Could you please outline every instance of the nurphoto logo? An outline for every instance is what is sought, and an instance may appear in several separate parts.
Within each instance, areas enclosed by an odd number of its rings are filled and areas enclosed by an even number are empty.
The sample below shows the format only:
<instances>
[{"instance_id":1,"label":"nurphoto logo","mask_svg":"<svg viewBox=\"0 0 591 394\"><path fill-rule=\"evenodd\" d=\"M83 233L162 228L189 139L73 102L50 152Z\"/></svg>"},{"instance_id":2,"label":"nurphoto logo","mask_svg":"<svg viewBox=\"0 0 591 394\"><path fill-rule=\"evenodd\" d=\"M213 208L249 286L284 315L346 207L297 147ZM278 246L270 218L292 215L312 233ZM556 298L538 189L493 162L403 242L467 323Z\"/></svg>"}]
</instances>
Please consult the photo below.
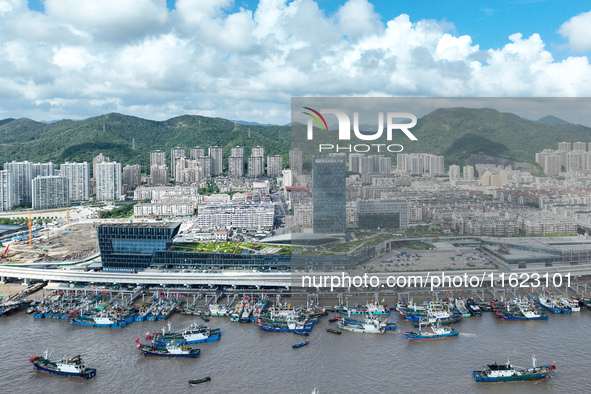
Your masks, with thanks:
<instances>
[{"instance_id":1,"label":"nurphoto logo","mask_svg":"<svg viewBox=\"0 0 591 394\"><path fill-rule=\"evenodd\" d=\"M351 121L348 115L344 111L336 109L322 109L319 111L309 107L302 107L310 112L302 112L310 117L307 122L307 140L313 140L314 136L314 120L322 130L330 131L323 114L332 114L336 116L338 123L338 141L349 141L352 139L351 128ZM418 141L415 136L409 129L417 125L417 119L414 114L403 112L386 112L386 141L393 141L394 130L400 130L412 141ZM367 152L371 150L373 145L380 153L382 145L387 151L395 153L403 151L403 146L399 144L392 144L388 145L384 144L366 144L348 145L342 146L330 144L319 144L319 152L331 151L336 149L336 152L344 151L349 152ZM382 138L384 131L384 112L378 112L378 121L377 130L374 134L360 131L359 122L359 112L353 112L353 133L355 139L363 141L374 141ZM400 119L410 119L409 123L393 123Z\"/></svg>"}]
</instances>

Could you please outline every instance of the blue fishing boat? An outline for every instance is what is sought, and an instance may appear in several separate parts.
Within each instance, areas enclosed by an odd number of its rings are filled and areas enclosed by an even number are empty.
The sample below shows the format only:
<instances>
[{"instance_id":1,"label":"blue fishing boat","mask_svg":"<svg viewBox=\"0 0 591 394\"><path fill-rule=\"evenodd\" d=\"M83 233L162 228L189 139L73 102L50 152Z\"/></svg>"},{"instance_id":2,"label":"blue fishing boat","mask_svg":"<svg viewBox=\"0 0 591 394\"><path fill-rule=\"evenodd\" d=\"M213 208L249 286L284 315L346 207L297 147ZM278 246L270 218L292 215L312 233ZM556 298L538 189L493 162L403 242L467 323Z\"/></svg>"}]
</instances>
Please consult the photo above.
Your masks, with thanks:
<instances>
[{"instance_id":1,"label":"blue fishing boat","mask_svg":"<svg viewBox=\"0 0 591 394\"><path fill-rule=\"evenodd\" d=\"M296 334L303 336L309 336L309 333L304 331L294 330L293 332Z\"/></svg>"},{"instance_id":2,"label":"blue fishing boat","mask_svg":"<svg viewBox=\"0 0 591 394\"><path fill-rule=\"evenodd\" d=\"M423 331L420 326L418 331L414 331L404 332L404 334L408 339L425 340L441 338L453 336L457 336L459 333L456 329L449 327L443 327L439 321L436 325L431 325L431 332L427 331Z\"/></svg>"},{"instance_id":3,"label":"blue fishing boat","mask_svg":"<svg viewBox=\"0 0 591 394\"><path fill-rule=\"evenodd\" d=\"M127 324L125 320L111 317L105 315L101 315L89 317L85 316L77 315L71 315L67 318L71 324L78 325L96 327L106 327L119 328L123 327Z\"/></svg>"},{"instance_id":4,"label":"blue fishing boat","mask_svg":"<svg viewBox=\"0 0 591 394\"><path fill-rule=\"evenodd\" d=\"M174 343L169 343L163 346L147 345L141 344L138 337L136 341L136 347L142 355L148 356L167 357L180 358L178 357L189 358L197 358L200 354L200 349L191 348L184 345L180 346Z\"/></svg>"},{"instance_id":5,"label":"blue fishing boat","mask_svg":"<svg viewBox=\"0 0 591 394\"><path fill-rule=\"evenodd\" d=\"M86 367L82 361L80 356L76 356L69 359L67 356L58 361L54 362L49 359L47 348L44 355L45 356L35 356L28 359L33 364L34 368L42 372L85 379L90 379L96 375L96 369Z\"/></svg>"},{"instance_id":6,"label":"blue fishing boat","mask_svg":"<svg viewBox=\"0 0 591 394\"><path fill-rule=\"evenodd\" d=\"M173 342L179 345L219 341L221 333L219 328L214 329L203 326L197 326L196 324L192 324L186 329L175 332L170 332L170 323L169 325L167 334L164 328L162 333L154 333L146 337L146 340L152 340L154 345L159 346L165 346L169 343Z\"/></svg>"},{"instance_id":7,"label":"blue fishing boat","mask_svg":"<svg viewBox=\"0 0 591 394\"><path fill-rule=\"evenodd\" d=\"M535 302L539 305L551 312L554 313L561 313L561 308L557 305L553 299L549 298L543 296L535 297L529 294L527 295Z\"/></svg>"},{"instance_id":8,"label":"blue fishing boat","mask_svg":"<svg viewBox=\"0 0 591 394\"><path fill-rule=\"evenodd\" d=\"M304 341L304 342L297 344L296 344L291 347L295 349L308 345L309 343L309 341Z\"/></svg>"},{"instance_id":9,"label":"blue fishing boat","mask_svg":"<svg viewBox=\"0 0 591 394\"><path fill-rule=\"evenodd\" d=\"M505 364L489 364L485 370L481 371L473 371L473 376L476 382L498 382L517 381L541 379L547 376L551 371L556 369L555 364L550 364L536 367L536 359L534 355L532 359L533 363L533 368L518 369L510 365L509 361Z\"/></svg>"}]
</instances>

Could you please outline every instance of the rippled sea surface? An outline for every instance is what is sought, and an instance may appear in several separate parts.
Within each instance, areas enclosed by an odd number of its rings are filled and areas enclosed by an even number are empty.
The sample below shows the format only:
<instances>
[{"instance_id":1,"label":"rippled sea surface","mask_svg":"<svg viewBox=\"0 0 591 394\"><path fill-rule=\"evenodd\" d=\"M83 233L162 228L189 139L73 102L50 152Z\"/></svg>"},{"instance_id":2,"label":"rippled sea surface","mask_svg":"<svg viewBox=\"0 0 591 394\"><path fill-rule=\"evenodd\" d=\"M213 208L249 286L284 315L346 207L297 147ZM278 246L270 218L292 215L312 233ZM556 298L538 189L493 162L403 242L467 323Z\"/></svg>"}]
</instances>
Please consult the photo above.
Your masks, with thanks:
<instances>
[{"instance_id":1,"label":"rippled sea surface","mask_svg":"<svg viewBox=\"0 0 591 394\"><path fill-rule=\"evenodd\" d=\"M307 338L290 333L262 332L255 323L230 322L228 318L211 317L210 326L221 328L222 337L219 342L191 345L202 350L198 359L167 359L141 356L135 348L135 341L138 337L143 340L147 331L161 331L166 322L134 322L123 328L97 328L69 325L65 319L36 319L22 312L0 318L0 393L74 392L85 393L310 393L315 389L322 393L380 393L401 392L476 393L583 392L591 390L591 375L586 372L591 361L589 340L591 309L569 315L551 315L549 320L525 322L499 320L491 313L465 319L455 326L460 332L460 336L432 341L408 341L401 331L412 330L411 324L400 319L398 313L393 312L389 319L398 323L397 331L378 335L343 332L339 336L326 332L329 317L323 317ZM508 359L516 366L529 367L534 353L539 364L555 362L558 369L549 378L531 382L499 383L474 383L471 372L495 361L504 362ZM66 353L71 356L81 354L87 365L97 369L96 377L87 381L36 372L27 357L44 352L46 346L53 350L53 359ZM172 329L181 329L193 322L202 323L201 319L177 314L171 317ZM213 381L192 387L186 381L210 376ZM311 342L308 346L294 350L291 346L306 339Z\"/></svg>"}]
</instances>

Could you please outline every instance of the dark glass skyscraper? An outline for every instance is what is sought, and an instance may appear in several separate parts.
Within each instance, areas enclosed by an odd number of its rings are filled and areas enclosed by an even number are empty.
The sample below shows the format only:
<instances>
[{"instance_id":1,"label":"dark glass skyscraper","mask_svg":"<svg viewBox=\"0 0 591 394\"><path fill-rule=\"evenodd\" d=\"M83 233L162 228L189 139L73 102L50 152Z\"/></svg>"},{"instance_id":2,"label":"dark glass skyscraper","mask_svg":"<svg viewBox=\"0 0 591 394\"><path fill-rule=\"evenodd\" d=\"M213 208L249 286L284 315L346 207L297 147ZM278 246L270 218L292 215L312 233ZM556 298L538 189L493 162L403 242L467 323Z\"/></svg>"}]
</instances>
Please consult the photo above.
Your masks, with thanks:
<instances>
[{"instance_id":1,"label":"dark glass skyscraper","mask_svg":"<svg viewBox=\"0 0 591 394\"><path fill-rule=\"evenodd\" d=\"M314 157L313 162L313 227L314 233L333 234L344 234L346 229L346 160L344 156L330 156L326 157Z\"/></svg>"}]
</instances>

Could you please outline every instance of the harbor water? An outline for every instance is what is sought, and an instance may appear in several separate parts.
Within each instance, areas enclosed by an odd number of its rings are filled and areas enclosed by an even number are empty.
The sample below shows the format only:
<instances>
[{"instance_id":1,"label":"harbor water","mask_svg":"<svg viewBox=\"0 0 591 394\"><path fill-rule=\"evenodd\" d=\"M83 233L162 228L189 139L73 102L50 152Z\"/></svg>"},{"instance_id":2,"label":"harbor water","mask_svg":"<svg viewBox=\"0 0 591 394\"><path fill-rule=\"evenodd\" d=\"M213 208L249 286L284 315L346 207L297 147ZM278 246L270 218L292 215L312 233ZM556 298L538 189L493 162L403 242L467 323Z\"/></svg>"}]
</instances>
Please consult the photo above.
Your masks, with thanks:
<instances>
[{"instance_id":1,"label":"harbor water","mask_svg":"<svg viewBox=\"0 0 591 394\"><path fill-rule=\"evenodd\" d=\"M147 332L161 331L168 321L134 322L123 328L97 328L71 325L60 319L36 319L21 312L0 318L0 327L3 339L0 343L0 393L194 393L310 393L315 389L322 393L410 393L419 392L472 393L584 392L591 390L591 375L584 372L591 363L591 354L588 350L588 328L591 324L591 310L584 309L579 313L551 315L547 321L502 321L491 313L465 319L454 327L460 331L460 336L430 341L410 341L401 332L413 330L411 323L403 320L393 311L389 319L397 322L397 329L381 335L344 332L340 336L326 332L325 327L336 327L327 321L331 316L322 317L307 338L311 344L299 349L292 349L292 345L303 341L303 337L290 333L264 332L254 323L230 322L227 317L212 317L209 323L204 323L199 317L176 314L169 319L173 330L179 330L194 322L221 328L222 336L219 342L191 345L202 350L198 359L172 359L141 356L135 348L136 339L144 340ZM472 377L472 369L481 369L488 363L509 361L518 367L530 367L534 353L538 364L555 362L557 367L550 378L529 382L497 383L476 383ZM98 369L96 377L87 381L36 372L28 360L30 356L42 354L46 348L53 350L52 360L66 354L70 356L81 355L87 366ZM203 378L209 375L213 380L192 388L187 380Z\"/></svg>"}]
</instances>

